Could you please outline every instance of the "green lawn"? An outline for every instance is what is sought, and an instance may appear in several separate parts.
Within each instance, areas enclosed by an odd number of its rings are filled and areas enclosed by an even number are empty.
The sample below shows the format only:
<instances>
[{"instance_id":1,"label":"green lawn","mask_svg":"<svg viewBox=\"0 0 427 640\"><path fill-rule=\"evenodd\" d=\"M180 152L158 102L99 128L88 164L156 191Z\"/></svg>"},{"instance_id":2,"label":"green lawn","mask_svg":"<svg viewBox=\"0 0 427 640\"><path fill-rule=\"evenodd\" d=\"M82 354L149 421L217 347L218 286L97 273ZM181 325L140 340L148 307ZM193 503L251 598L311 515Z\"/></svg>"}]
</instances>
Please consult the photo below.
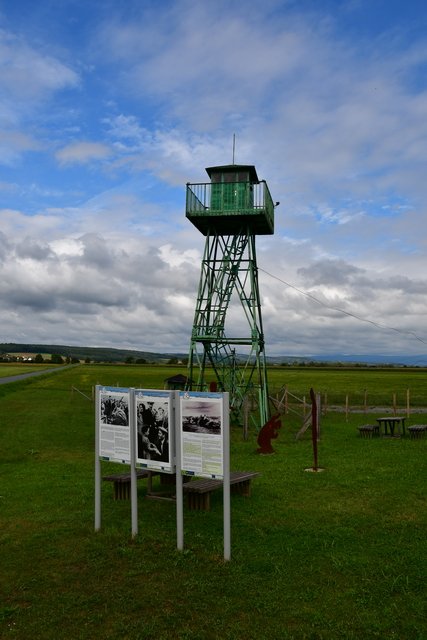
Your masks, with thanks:
<instances>
[{"instance_id":1,"label":"green lawn","mask_svg":"<svg viewBox=\"0 0 427 640\"><path fill-rule=\"evenodd\" d=\"M55 366L51 364L33 364L11 363L3 364L0 364L0 378L12 376L39 371L51 368Z\"/></svg>"},{"instance_id":2,"label":"green lawn","mask_svg":"<svg viewBox=\"0 0 427 640\"><path fill-rule=\"evenodd\" d=\"M233 469L260 471L250 498L232 495L232 561L222 562L222 492L214 495L211 512L185 512L185 552L176 551L175 505L145 499L145 482L139 484L139 537L131 541L130 502L112 500L112 486L106 482L102 488L102 531L93 533L94 415L92 403L71 388L79 389L90 397L93 384L163 388L163 380L176 371L166 367L83 366L0 388L0 637L86 640L149 639L281 639L310 640L367 639L423 640L427 638L426 603L427 548L426 471L427 440L358 438L357 427L366 417L330 413L322 419L319 464L326 469L317 475L304 470L312 465L311 439L294 440L300 425L296 417L285 417L273 456L257 456L255 433L244 443L240 428L232 429L231 456ZM316 370L294 380L306 394L321 383ZM408 424L426 421L426 417L413 415ZM103 472L111 471L117 466L103 462ZM330 383L337 389L338 378Z\"/></svg>"}]
</instances>

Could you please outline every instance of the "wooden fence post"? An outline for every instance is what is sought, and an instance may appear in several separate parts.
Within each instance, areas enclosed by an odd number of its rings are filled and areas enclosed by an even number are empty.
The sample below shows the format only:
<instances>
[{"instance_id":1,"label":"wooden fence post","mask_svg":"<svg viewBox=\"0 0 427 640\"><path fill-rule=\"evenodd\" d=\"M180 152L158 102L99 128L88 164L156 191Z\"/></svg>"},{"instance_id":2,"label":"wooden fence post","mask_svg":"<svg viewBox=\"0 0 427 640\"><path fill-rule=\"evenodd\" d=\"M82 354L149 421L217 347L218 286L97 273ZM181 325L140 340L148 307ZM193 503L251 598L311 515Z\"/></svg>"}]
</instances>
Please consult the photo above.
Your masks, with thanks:
<instances>
[{"instance_id":1,"label":"wooden fence post","mask_svg":"<svg viewBox=\"0 0 427 640\"><path fill-rule=\"evenodd\" d=\"M397 406L396 393L393 393L393 414L396 415L397 413Z\"/></svg>"},{"instance_id":2,"label":"wooden fence post","mask_svg":"<svg viewBox=\"0 0 427 640\"><path fill-rule=\"evenodd\" d=\"M347 392L346 396L345 409L346 418L346 422L348 422L349 403L349 396Z\"/></svg>"},{"instance_id":3,"label":"wooden fence post","mask_svg":"<svg viewBox=\"0 0 427 640\"><path fill-rule=\"evenodd\" d=\"M317 447L318 439L318 413L316 399L316 395L311 387L310 391L310 395L312 407L312 442L314 463L313 466L313 470L317 472L318 466L318 445Z\"/></svg>"},{"instance_id":4,"label":"wooden fence post","mask_svg":"<svg viewBox=\"0 0 427 640\"><path fill-rule=\"evenodd\" d=\"M408 388L406 393L407 399L407 417L409 420L410 414L410 389Z\"/></svg>"},{"instance_id":5,"label":"wooden fence post","mask_svg":"<svg viewBox=\"0 0 427 640\"><path fill-rule=\"evenodd\" d=\"M366 415L367 411L367 390L365 387L364 392L364 412Z\"/></svg>"}]
</instances>

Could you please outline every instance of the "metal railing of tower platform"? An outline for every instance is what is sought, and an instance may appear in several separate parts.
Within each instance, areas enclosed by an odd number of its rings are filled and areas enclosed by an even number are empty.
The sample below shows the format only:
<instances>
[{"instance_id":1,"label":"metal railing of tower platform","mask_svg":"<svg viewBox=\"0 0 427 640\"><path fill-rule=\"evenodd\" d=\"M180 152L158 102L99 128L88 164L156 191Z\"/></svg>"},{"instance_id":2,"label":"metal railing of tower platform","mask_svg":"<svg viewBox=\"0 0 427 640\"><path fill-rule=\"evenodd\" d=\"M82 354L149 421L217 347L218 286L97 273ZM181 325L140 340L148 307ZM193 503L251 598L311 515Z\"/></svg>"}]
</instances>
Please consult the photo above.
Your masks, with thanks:
<instances>
[{"instance_id":1,"label":"metal railing of tower platform","mask_svg":"<svg viewBox=\"0 0 427 640\"><path fill-rule=\"evenodd\" d=\"M264 180L257 183L201 183L187 184L186 201L186 217L209 215L255 215L263 214L272 228L274 223L274 204L268 186Z\"/></svg>"}]
</instances>

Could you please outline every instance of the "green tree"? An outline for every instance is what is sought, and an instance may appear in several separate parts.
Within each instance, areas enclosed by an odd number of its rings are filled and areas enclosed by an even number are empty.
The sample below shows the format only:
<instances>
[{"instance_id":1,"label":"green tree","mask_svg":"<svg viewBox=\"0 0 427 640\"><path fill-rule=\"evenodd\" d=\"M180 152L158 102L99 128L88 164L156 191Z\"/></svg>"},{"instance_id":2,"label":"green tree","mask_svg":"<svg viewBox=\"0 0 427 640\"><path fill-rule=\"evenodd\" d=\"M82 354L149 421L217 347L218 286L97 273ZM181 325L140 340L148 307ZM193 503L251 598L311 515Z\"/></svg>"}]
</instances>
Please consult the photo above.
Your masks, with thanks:
<instances>
[{"instance_id":1,"label":"green tree","mask_svg":"<svg viewBox=\"0 0 427 640\"><path fill-rule=\"evenodd\" d=\"M34 359L34 362L37 363L43 363L44 361L43 356L41 354L37 354Z\"/></svg>"},{"instance_id":2,"label":"green tree","mask_svg":"<svg viewBox=\"0 0 427 640\"><path fill-rule=\"evenodd\" d=\"M51 360L52 364L62 364L65 362L60 354L52 354L51 356Z\"/></svg>"}]
</instances>

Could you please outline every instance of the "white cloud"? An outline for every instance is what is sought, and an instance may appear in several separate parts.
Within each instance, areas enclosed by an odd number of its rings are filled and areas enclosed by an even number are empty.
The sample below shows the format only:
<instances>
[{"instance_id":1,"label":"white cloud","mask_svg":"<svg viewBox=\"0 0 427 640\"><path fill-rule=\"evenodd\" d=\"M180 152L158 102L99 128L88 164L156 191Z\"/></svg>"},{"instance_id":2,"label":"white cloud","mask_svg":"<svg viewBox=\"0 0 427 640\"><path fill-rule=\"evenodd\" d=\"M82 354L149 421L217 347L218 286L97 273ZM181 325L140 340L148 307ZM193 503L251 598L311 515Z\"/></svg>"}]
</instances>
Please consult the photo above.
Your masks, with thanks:
<instances>
[{"instance_id":1,"label":"white cloud","mask_svg":"<svg viewBox=\"0 0 427 640\"><path fill-rule=\"evenodd\" d=\"M27 152L46 149L45 131L41 132L53 116L53 110L43 114L41 125L38 119L44 107L60 92L78 88L80 81L79 75L72 68L55 57L43 51L41 45L35 46L23 37L0 28L0 163L7 166L15 166Z\"/></svg>"},{"instance_id":2,"label":"white cloud","mask_svg":"<svg viewBox=\"0 0 427 640\"><path fill-rule=\"evenodd\" d=\"M41 144L30 136L20 131L0 130L0 163L13 166L20 158L24 152L37 150L41 148Z\"/></svg>"},{"instance_id":3,"label":"white cloud","mask_svg":"<svg viewBox=\"0 0 427 640\"><path fill-rule=\"evenodd\" d=\"M198 3L176 0L161 6L132 2L130 11L111 5L109 14L99 5L93 15L99 31L76 34L73 47L72 28L56 5L57 20L71 29L64 42L39 24L38 37L19 28L20 38L3 31L0 43L0 121L5 132L2 155L5 171L0 188L5 201L0 216L0 256L3 260L1 316L11 334L78 342L185 350L189 340L204 239L185 218L185 183L208 181L204 167L231 162L232 136L236 133L236 162L256 164L259 177L267 179L273 199L278 201L275 235L257 238L259 267L279 277L282 282L260 271L267 351L287 353L346 350L357 344L378 351L417 350L420 345L406 335L380 329L337 311L341 309L386 325L389 321L408 330L424 331L426 230L425 140L427 136L427 91L422 69L427 57L424 41L402 36L402 24L396 24L392 34L378 33L360 40L340 22L349 5L328 15L326 6L269 0L261 4L249 0L243 12L241 2ZM354 2L351 17L369 14L369 2L362 0L358 9ZM28 307L37 322L25 323ZM38 152L35 163L28 152ZM320 299L321 305L301 291Z\"/></svg>"},{"instance_id":4,"label":"white cloud","mask_svg":"<svg viewBox=\"0 0 427 640\"><path fill-rule=\"evenodd\" d=\"M0 86L2 90L7 89L18 97L38 97L45 92L49 92L69 86L75 86L79 80L77 74L71 69L54 58L48 55L44 55L23 40L4 30L0 30Z\"/></svg>"},{"instance_id":5,"label":"white cloud","mask_svg":"<svg viewBox=\"0 0 427 640\"><path fill-rule=\"evenodd\" d=\"M425 195L425 182L421 178L424 168L422 139L427 135L426 95L407 86L407 78L425 56L425 48L413 43L403 56L400 50L389 49L386 56L380 55L384 41L373 39L362 57L352 41L348 43L334 31L334 23L309 12L305 19L297 14L276 13L274 25L264 16L250 17L203 4L186 13L186 3L178 2L172 9L133 20L132 25L111 21L102 34L109 51L101 48L102 54L126 64L121 77L122 86L145 102L150 99L180 126L150 135L129 115L122 121L122 135L132 136L142 144L145 161L139 167L148 167L164 180L173 182L177 175L177 165L193 172L203 165L225 162L231 155L231 132L237 128L237 159L246 162L261 157L265 174L273 183L286 180L286 192L290 191L292 207L311 200L376 197L395 189ZM403 156L407 168L395 165L398 156ZM346 218L341 205L340 221ZM149 46L154 39L158 46Z\"/></svg>"},{"instance_id":6,"label":"white cloud","mask_svg":"<svg viewBox=\"0 0 427 640\"><path fill-rule=\"evenodd\" d=\"M76 88L79 83L79 76L73 69L52 56L42 53L22 38L4 30L0 30L0 95L3 107L0 111L0 123L17 123L20 115L27 114L33 110L36 105L56 92L68 88Z\"/></svg>"},{"instance_id":7,"label":"white cloud","mask_svg":"<svg viewBox=\"0 0 427 640\"><path fill-rule=\"evenodd\" d=\"M87 164L96 161L104 160L111 156L111 150L107 145L97 142L80 141L69 144L56 152L55 157L61 165L80 164Z\"/></svg>"},{"instance_id":8,"label":"white cloud","mask_svg":"<svg viewBox=\"0 0 427 640\"><path fill-rule=\"evenodd\" d=\"M189 249L184 251L180 251L175 248L169 243L159 248L159 255L169 266L174 267L189 263L198 268L201 260L201 255L199 251L193 249Z\"/></svg>"}]
</instances>

